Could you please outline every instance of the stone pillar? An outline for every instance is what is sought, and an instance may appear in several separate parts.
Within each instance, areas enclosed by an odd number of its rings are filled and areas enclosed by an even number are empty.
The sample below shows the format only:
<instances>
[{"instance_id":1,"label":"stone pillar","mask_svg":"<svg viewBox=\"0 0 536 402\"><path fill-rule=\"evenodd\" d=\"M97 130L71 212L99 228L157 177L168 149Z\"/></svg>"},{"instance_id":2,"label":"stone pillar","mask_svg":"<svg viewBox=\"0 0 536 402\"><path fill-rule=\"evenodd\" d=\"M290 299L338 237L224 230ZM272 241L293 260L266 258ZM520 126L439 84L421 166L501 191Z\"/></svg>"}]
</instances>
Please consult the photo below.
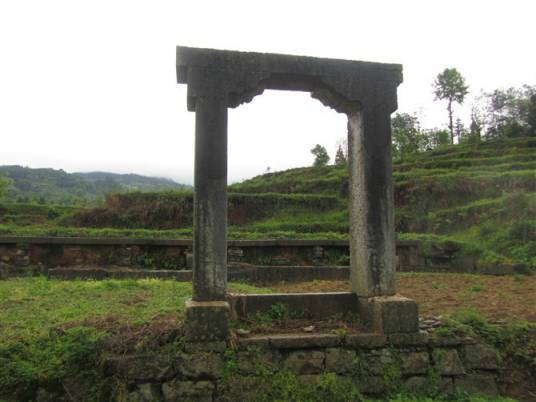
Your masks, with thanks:
<instances>
[{"instance_id":1,"label":"stone pillar","mask_svg":"<svg viewBox=\"0 0 536 402\"><path fill-rule=\"evenodd\" d=\"M369 108L365 107L348 113L348 137L350 224L350 249L352 290L360 297L387 296L395 294L395 251L393 187L392 182L391 139L390 113L382 108Z\"/></svg>"},{"instance_id":2,"label":"stone pillar","mask_svg":"<svg viewBox=\"0 0 536 402\"><path fill-rule=\"evenodd\" d=\"M224 99L198 97L196 103L195 156L194 212L193 271L193 301L206 301L225 300L227 284L227 244L226 239L227 219L227 108Z\"/></svg>"},{"instance_id":3,"label":"stone pillar","mask_svg":"<svg viewBox=\"0 0 536 402\"><path fill-rule=\"evenodd\" d=\"M227 106L223 97L197 97L195 106L196 116L195 144L194 223L193 262L193 300L186 301L185 324L185 333L187 340L197 342L226 340L229 334L229 305L226 300L227 280L227 243L226 239L227 217Z\"/></svg>"}]
</instances>

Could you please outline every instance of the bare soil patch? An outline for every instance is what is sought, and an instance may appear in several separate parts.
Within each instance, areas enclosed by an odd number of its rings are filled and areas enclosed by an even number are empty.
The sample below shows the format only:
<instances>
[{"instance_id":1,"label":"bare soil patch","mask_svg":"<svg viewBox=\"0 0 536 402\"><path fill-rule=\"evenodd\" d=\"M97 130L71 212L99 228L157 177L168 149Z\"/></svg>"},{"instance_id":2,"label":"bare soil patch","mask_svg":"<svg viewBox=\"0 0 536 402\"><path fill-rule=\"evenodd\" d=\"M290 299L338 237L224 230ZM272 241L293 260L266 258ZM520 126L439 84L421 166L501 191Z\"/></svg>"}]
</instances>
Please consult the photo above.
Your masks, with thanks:
<instances>
[{"instance_id":1,"label":"bare soil patch","mask_svg":"<svg viewBox=\"0 0 536 402\"><path fill-rule=\"evenodd\" d=\"M450 314L464 307L474 308L490 321L512 320L524 320L536 323L536 275L526 276L502 276L455 274L434 274L397 274L397 291L404 296L414 299L419 304L420 314L424 316ZM350 290L350 281L314 281L303 283L282 283L271 285L272 290L279 292L322 292L345 291Z\"/></svg>"}]
</instances>

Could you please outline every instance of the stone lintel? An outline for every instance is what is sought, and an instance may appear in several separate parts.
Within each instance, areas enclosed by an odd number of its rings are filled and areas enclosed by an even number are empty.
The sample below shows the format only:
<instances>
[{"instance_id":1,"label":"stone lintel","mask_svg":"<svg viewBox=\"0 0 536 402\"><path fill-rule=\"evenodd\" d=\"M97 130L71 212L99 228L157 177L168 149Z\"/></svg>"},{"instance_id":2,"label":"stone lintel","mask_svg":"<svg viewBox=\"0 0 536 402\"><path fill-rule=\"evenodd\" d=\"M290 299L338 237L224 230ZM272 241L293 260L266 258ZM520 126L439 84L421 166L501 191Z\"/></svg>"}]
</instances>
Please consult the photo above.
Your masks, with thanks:
<instances>
[{"instance_id":1,"label":"stone lintel","mask_svg":"<svg viewBox=\"0 0 536 402\"><path fill-rule=\"evenodd\" d=\"M234 107L251 100L266 89L294 90L311 92L312 96L328 106L332 107L338 111L346 113L351 109L350 105L355 105L367 100L374 105L382 104L392 111L396 110L396 88L402 81L402 65L392 64L277 54L246 52L177 46L176 59L177 81L188 85L187 102L188 110L195 111L197 97L217 94L225 99L229 107Z\"/></svg>"},{"instance_id":2,"label":"stone lintel","mask_svg":"<svg viewBox=\"0 0 536 402\"><path fill-rule=\"evenodd\" d=\"M224 301L200 301L186 300L185 323L185 337L187 341L196 342L211 342L227 340L229 336L229 313L230 309L228 303Z\"/></svg>"}]
</instances>

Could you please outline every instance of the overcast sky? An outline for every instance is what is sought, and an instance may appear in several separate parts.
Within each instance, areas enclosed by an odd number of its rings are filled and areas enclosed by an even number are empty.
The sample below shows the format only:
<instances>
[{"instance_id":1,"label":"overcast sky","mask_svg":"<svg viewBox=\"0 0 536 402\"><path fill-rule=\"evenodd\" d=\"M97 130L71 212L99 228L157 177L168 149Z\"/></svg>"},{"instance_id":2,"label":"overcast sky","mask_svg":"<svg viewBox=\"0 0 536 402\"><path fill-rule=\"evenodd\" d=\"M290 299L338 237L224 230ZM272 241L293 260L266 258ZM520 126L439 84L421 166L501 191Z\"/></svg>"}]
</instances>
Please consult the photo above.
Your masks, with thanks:
<instances>
[{"instance_id":1,"label":"overcast sky","mask_svg":"<svg viewBox=\"0 0 536 402\"><path fill-rule=\"evenodd\" d=\"M175 45L294 54L404 64L404 82L399 88L399 112L417 113L425 127L446 127L447 116L444 102L434 102L431 85L436 75L446 67L457 67L472 90L464 108L455 111L467 125L471 103L480 90L536 83L535 27L536 1L407 1L262 1L67 0L0 0L0 164L61 168L69 172L101 170L169 177L181 182L193 183L194 114L186 111L186 87L175 82ZM267 91L252 102L229 111L229 182L235 182L271 170L310 165L314 157L308 152L317 143L324 145L333 159L337 141L346 136L346 118L311 98L308 93Z\"/></svg>"}]
</instances>

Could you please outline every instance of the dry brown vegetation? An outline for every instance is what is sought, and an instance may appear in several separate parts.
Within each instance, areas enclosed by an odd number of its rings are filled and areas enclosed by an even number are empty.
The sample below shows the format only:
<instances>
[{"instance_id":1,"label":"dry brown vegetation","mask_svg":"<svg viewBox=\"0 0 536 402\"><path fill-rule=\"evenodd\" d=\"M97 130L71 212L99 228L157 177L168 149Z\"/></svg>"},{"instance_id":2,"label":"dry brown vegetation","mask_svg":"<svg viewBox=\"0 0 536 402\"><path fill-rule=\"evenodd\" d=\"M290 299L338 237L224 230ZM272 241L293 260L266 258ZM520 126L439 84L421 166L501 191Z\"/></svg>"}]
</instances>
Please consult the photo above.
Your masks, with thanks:
<instances>
[{"instance_id":1,"label":"dry brown vegetation","mask_svg":"<svg viewBox=\"0 0 536 402\"><path fill-rule=\"evenodd\" d=\"M499 276L456 274L398 274L397 279L397 292L418 302L421 315L426 316L432 315L451 314L464 307L474 308L490 321L496 321L509 319L536 322L536 275L528 276ZM314 281L305 283L284 283L272 285L271 288L279 292L311 292L344 291L350 290L350 281Z\"/></svg>"}]
</instances>

